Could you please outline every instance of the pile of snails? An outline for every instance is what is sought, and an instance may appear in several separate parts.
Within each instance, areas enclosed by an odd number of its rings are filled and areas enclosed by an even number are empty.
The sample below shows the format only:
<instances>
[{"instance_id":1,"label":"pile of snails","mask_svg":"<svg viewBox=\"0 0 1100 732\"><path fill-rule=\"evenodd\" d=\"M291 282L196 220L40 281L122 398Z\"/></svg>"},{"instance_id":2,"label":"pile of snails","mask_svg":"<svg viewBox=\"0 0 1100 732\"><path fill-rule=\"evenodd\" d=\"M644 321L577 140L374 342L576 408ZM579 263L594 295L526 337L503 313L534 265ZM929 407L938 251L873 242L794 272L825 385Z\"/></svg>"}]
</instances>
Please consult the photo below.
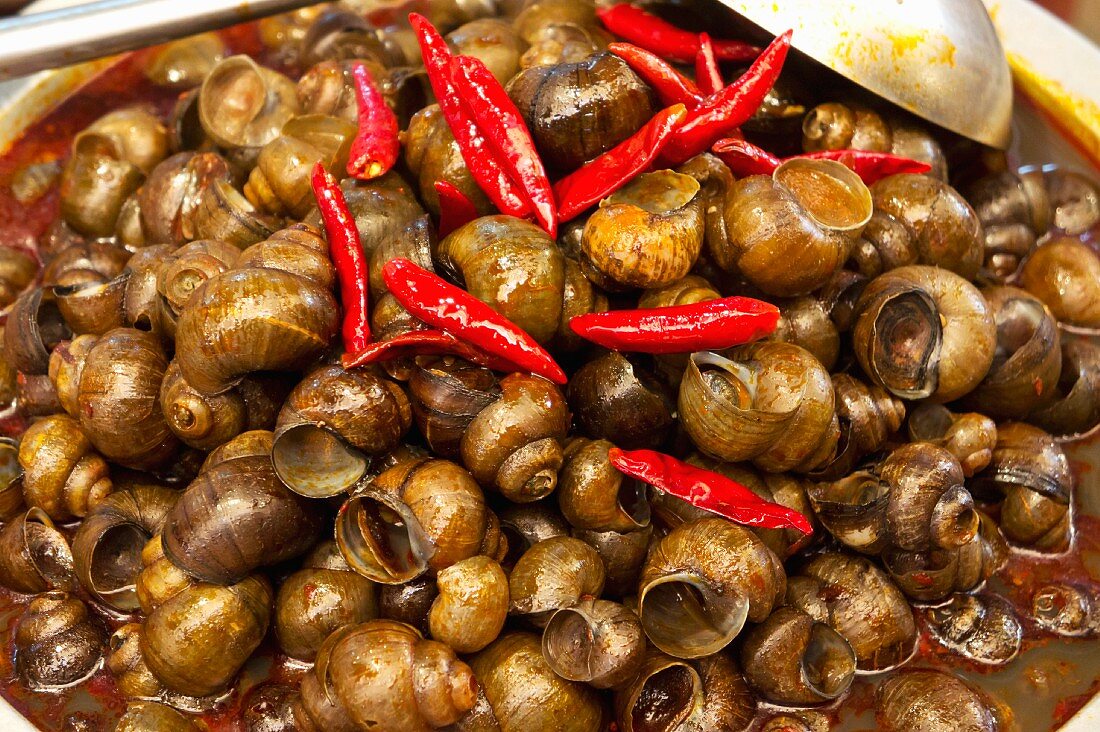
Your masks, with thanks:
<instances>
[{"instance_id":1,"label":"pile of snails","mask_svg":"<svg viewBox=\"0 0 1100 732\"><path fill-rule=\"evenodd\" d=\"M553 237L529 222L498 214L475 183L428 87L409 27L351 2L318 5L259 23L274 69L232 52L213 34L165 46L145 70L151 82L181 93L169 117L139 106L113 110L76 135L59 176L59 214L34 253L0 248L0 303L6 310L0 365L0 397L25 428L0 441L0 584L21 598L12 638L15 674L30 690L61 690L106 673L128 704L117 730L201 730L198 716L233 697L240 671L263 645L294 661L294 683L251 690L240 729L396 732L406 730L620 732L823 729L809 707L832 708L860 674L873 674L881 730L1012 730L1004 702L947 672L909 668L922 627L936 643L978 664L1009 664L1020 649L1023 624L1064 637L1100 635L1100 586L1049 585L1039 589L1025 618L986 584L1019 549L1051 555L1073 550L1073 476L1061 445L1100 424L1100 255L1087 233L1100 230L1100 185L1063 168L1018 171L891 111L778 86L745 133L795 150L861 149L893 152L931 163L929 175L893 175L869 187L838 162L738 179L712 154L639 177ZM401 122L404 161L384 178L341 181L369 260L372 331L383 340L424 328L385 288L382 265L402 256L464 287L546 346L570 372L564 388L529 373L498 373L451 356L415 356L350 370L340 366L340 300L308 173L318 161L340 178L357 125L350 63L367 63ZM616 55L587 0L439 1L428 13L456 50L482 59L518 103L551 174L564 174L622 141L660 109L653 91ZM773 337L718 353L649 356L596 349L569 330L569 318L594 311L698 303L738 293L771 300L783 313ZM729 477L814 521L815 534L737 525L616 471L610 448L662 450ZM482 216L443 237L437 236L440 179L466 193Z\"/></svg>"}]
</instances>

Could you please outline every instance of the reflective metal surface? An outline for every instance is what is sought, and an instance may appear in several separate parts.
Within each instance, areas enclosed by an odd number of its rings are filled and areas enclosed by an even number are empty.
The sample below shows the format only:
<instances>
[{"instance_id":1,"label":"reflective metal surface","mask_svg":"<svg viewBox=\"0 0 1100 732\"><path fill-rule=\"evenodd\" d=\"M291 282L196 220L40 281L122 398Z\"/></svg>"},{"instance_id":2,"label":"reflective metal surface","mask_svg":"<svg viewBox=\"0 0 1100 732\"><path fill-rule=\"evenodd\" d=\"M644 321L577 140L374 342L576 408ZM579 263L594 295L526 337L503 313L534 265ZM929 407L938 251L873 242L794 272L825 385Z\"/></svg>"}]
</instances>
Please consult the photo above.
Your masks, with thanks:
<instances>
[{"instance_id":1,"label":"reflective metal surface","mask_svg":"<svg viewBox=\"0 0 1100 732\"><path fill-rule=\"evenodd\" d=\"M16 77L42 70L55 68L155 44L313 4L317 0L102 0L96 2L32 14L0 21L0 79Z\"/></svg>"},{"instance_id":2,"label":"reflective metal surface","mask_svg":"<svg viewBox=\"0 0 1100 732\"><path fill-rule=\"evenodd\" d=\"M722 0L723 4L774 35L793 27L793 46L848 79L926 120L979 142L1002 149L1009 145L1013 92L1008 63L982 0Z\"/></svg>"}]
</instances>

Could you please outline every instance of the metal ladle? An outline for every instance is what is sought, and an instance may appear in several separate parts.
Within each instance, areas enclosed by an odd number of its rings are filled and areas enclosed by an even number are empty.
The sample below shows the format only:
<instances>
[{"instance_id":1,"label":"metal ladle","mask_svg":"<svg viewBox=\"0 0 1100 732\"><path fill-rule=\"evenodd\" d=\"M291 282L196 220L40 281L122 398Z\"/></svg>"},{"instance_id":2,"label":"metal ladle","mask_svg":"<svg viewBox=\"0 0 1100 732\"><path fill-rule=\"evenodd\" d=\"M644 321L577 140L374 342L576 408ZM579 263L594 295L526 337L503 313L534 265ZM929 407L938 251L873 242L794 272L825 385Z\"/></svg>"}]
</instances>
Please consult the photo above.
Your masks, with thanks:
<instances>
[{"instance_id":1,"label":"metal ladle","mask_svg":"<svg viewBox=\"0 0 1100 732\"><path fill-rule=\"evenodd\" d=\"M728 8L774 35L793 27L794 47L855 83L926 120L978 142L1002 149L1009 144L1012 101L1012 85L1007 61L988 15L980 0L721 0ZM313 4L309 0L102 0L88 4L0 21L0 80L137 48Z\"/></svg>"}]
</instances>

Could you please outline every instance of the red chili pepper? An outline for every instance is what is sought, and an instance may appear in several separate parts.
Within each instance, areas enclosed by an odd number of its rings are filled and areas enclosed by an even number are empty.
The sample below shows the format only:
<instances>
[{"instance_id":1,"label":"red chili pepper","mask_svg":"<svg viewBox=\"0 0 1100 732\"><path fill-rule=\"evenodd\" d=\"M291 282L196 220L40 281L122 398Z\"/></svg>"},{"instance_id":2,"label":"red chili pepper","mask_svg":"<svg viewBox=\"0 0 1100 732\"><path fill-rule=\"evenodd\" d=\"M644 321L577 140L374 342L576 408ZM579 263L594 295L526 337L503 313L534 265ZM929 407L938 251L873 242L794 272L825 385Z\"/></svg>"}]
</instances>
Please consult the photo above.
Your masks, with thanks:
<instances>
[{"instance_id":1,"label":"red chili pepper","mask_svg":"<svg viewBox=\"0 0 1100 732\"><path fill-rule=\"evenodd\" d=\"M530 133L520 112L500 83L480 59L468 56L459 56L451 64L457 78L465 83L458 86L458 91L474 121L496 153L500 164L519 186L533 206L536 220L553 238L557 235L557 212L551 185Z\"/></svg>"},{"instance_id":2,"label":"red chili pepper","mask_svg":"<svg viewBox=\"0 0 1100 732\"><path fill-rule=\"evenodd\" d=\"M317 163L312 172L311 183L324 225L331 256L339 283L341 301L345 311L342 332L345 350L351 352L362 350L371 342L368 314L369 281L366 257L361 245L357 226L338 184L321 163Z\"/></svg>"},{"instance_id":3,"label":"red chili pepper","mask_svg":"<svg viewBox=\"0 0 1100 732\"><path fill-rule=\"evenodd\" d=\"M475 181L502 213L523 218L531 213L531 204L498 161L485 137L460 99L451 66L452 55L444 39L426 18L416 13L410 13L409 20L417 34L428 78L440 108L455 138L464 159Z\"/></svg>"},{"instance_id":4,"label":"red chili pepper","mask_svg":"<svg viewBox=\"0 0 1100 732\"><path fill-rule=\"evenodd\" d=\"M553 188L558 202L558 218L563 222L571 219L620 188L647 168L658 156L687 112L683 105L678 104L661 111L639 130L624 141L559 181Z\"/></svg>"},{"instance_id":5,"label":"red chili pepper","mask_svg":"<svg viewBox=\"0 0 1100 732\"><path fill-rule=\"evenodd\" d=\"M868 186L885 177L902 173L922 174L931 171L931 166L927 163L887 153L857 150L835 150L815 152L782 159L742 139L726 139L716 142L712 149L727 165L737 177L752 175L771 175L784 161L799 158L838 161L853 170Z\"/></svg>"},{"instance_id":6,"label":"red chili pepper","mask_svg":"<svg viewBox=\"0 0 1100 732\"><path fill-rule=\"evenodd\" d=\"M446 331L466 341L485 352L514 364L520 369L546 378L558 384L565 384L567 380L561 368L545 350L528 334L480 300L407 259L396 258L386 263L383 269L383 275L387 288L409 313L432 326Z\"/></svg>"},{"instance_id":7,"label":"red chili pepper","mask_svg":"<svg viewBox=\"0 0 1100 732\"><path fill-rule=\"evenodd\" d=\"M474 204L455 186L446 180L438 180L433 183L439 199L440 215L438 234L441 239L451 232L478 217L478 212Z\"/></svg>"},{"instance_id":8,"label":"red chili pepper","mask_svg":"<svg viewBox=\"0 0 1100 732\"><path fill-rule=\"evenodd\" d=\"M610 461L620 472L648 483L658 490L684 500L698 507L743 525L779 529L791 528L809 536L814 531L808 519L799 512L762 499L745 486L723 475L685 463L665 454L649 450L624 451L614 447L609 450Z\"/></svg>"},{"instance_id":9,"label":"red chili pepper","mask_svg":"<svg viewBox=\"0 0 1100 732\"><path fill-rule=\"evenodd\" d=\"M608 349L656 354L686 353L724 349L756 340L775 331L780 314L778 308L769 303L747 297L729 297L685 305L649 309L619 310L585 314L571 318L569 325L576 334Z\"/></svg>"},{"instance_id":10,"label":"red chili pepper","mask_svg":"<svg viewBox=\"0 0 1100 732\"><path fill-rule=\"evenodd\" d=\"M682 74L667 62L649 51L629 43L610 43L607 49L620 58L648 84L654 89L662 103L666 105L683 104L689 109L693 109L701 103L705 96L693 81Z\"/></svg>"},{"instance_id":11,"label":"red chili pepper","mask_svg":"<svg viewBox=\"0 0 1100 732\"><path fill-rule=\"evenodd\" d=\"M400 151L400 144L398 136L399 126L397 118L386 102L363 63L356 62L351 67L358 107L358 129L352 144L347 165L347 174L363 180L379 177L391 169L396 162Z\"/></svg>"},{"instance_id":12,"label":"red chili pepper","mask_svg":"<svg viewBox=\"0 0 1100 732\"><path fill-rule=\"evenodd\" d=\"M699 47L695 60L696 78L699 88L707 95L716 93L725 87L715 54L713 43L708 33L699 33Z\"/></svg>"},{"instance_id":13,"label":"red chili pepper","mask_svg":"<svg viewBox=\"0 0 1100 732\"><path fill-rule=\"evenodd\" d=\"M488 354L444 331L432 329L407 332L385 341L377 341L354 353L346 353L341 360L345 370L375 363L389 361L407 357L427 355L455 355L473 363L495 370L509 372L520 370L515 364Z\"/></svg>"},{"instance_id":14,"label":"red chili pepper","mask_svg":"<svg viewBox=\"0 0 1100 732\"><path fill-rule=\"evenodd\" d=\"M782 164L782 160L773 154L741 138L725 138L717 142L712 146L712 150L729 168L736 177L745 177L755 175L771 175Z\"/></svg>"},{"instance_id":15,"label":"red chili pepper","mask_svg":"<svg viewBox=\"0 0 1100 732\"><path fill-rule=\"evenodd\" d=\"M597 7L596 14L609 31L670 61L689 64L694 61L699 48L699 38L696 34L683 30L633 5L625 3L606 7ZM733 40L718 40L713 42L716 58L724 61L741 62L754 58L761 50L745 42Z\"/></svg>"},{"instance_id":16,"label":"red chili pepper","mask_svg":"<svg viewBox=\"0 0 1100 732\"><path fill-rule=\"evenodd\" d=\"M662 154L662 161L671 167L679 164L711 147L714 142L751 118L763 102L766 95L778 78L789 50L792 31L787 31L773 41L740 78L717 93L710 96L688 115Z\"/></svg>"}]
</instances>

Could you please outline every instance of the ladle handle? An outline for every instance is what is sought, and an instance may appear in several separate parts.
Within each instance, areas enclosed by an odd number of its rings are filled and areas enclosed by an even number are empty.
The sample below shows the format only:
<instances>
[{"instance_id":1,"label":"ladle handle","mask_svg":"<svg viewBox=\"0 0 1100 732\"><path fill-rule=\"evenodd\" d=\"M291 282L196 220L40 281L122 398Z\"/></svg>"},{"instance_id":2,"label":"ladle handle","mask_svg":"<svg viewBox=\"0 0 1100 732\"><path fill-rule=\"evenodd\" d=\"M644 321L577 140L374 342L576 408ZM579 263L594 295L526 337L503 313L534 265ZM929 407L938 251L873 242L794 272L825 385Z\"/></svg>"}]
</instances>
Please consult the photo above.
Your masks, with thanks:
<instances>
[{"instance_id":1,"label":"ladle handle","mask_svg":"<svg viewBox=\"0 0 1100 732\"><path fill-rule=\"evenodd\" d=\"M92 3L0 20L0 79L12 78L47 69L56 68L139 48L311 5L316 0L100 0Z\"/></svg>"}]
</instances>

